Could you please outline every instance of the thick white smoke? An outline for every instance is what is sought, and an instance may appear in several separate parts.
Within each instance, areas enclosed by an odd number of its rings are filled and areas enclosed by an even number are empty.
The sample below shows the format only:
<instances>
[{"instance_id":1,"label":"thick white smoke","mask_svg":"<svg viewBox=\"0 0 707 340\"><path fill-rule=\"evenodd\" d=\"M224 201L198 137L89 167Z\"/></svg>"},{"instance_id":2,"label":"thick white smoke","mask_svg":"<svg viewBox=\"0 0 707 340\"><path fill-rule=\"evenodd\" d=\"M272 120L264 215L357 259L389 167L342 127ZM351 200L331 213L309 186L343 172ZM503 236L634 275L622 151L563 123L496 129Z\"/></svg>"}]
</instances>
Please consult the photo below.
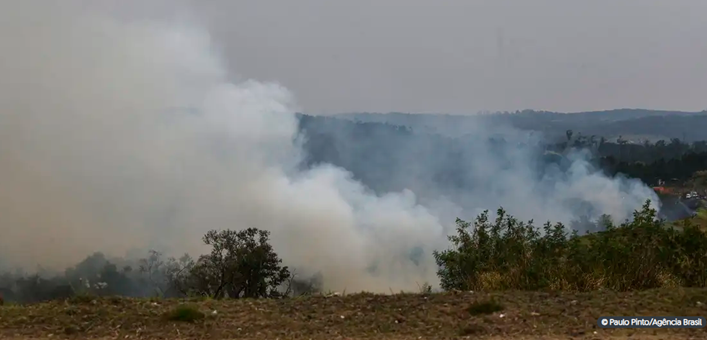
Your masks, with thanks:
<instances>
[{"instance_id":1,"label":"thick white smoke","mask_svg":"<svg viewBox=\"0 0 707 340\"><path fill-rule=\"evenodd\" d=\"M256 227L271 230L276 251L291 265L322 271L327 288L386 292L390 289L417 289L419 282L437 282L431 250L445 248L448 229L408 191L380 196L372 194L342 169L324 165L304 172L296 170L301 154L297 141L296 104L288 90L277 84L231 79L215 53L208 32L183 20L130 20L129 9L118 16L84 6L84 1L5 1L0 7L0 39L3 43L0 66L0 257L15 265L69 266L97 249L118 256L133 248L163 247L174 252L201 253L200 236L209 229ZM556 191L570 197L588 193L572 191L580 187L596 190L588 195L601 196L606 211L619 216L630 211L625 204L614 203L622 194L610 180L577 170L571 183L586 182L581 186L559 183ZM410 250L420 246L426 256L417 264L410 259ZM628 204L633 208L642 202L641 196Z\"/></svg>"},{"instance_id":2,"label":"thick white smoke","mask_svg":"<svg viewBox=\"0 0 707 340\"><path fill-rule=\"evenodd\" d=\"M271 230L276 251L290 263L322 271L330 287L386 291L391 288L414 288L417 282L435 279L430 259L419 271L407 258L411 246L438 246L432 240L444 239L438 220L416 204L410 193L374 197L339 168L323 167L304 173L295 173L299 152L295 141L297 130L294 103L289 92L281 86L250 81L232 81L213 52L208 32L182 22L130 21L80 9L77 2L13 2L11 10L2 10L3 60L0 64L0 143L1 185L0 212L2 254L23 265L69 265L96 249L120 255L130 248L168 247L174 251L199 252L200 236L208 229L256 227ZM381 277L362 274L376 261Z\"/></svg>"}]
</instances>

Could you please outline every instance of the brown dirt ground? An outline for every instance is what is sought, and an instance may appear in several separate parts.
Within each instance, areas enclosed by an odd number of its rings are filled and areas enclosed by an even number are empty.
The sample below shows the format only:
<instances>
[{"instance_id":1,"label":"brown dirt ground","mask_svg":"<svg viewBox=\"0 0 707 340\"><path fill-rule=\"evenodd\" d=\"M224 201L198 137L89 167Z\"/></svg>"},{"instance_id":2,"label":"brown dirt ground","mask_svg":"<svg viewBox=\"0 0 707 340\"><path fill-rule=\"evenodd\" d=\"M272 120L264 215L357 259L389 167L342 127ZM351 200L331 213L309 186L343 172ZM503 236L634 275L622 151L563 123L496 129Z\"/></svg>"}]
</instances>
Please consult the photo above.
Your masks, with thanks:
<instances>
[{"instance_id":1,"label":"brown dirt ground","mask_svg":"<svg viewBox=\"0 0 707 340\"><path fill-rule=\"evenodd\" d=\"M634 329L608 330L596 328L598 316L707 316L707 289L685 289L675 288L626 293L604 292L582 293L514 292L491 293L463 292L425 295L415 294L380 295L362 294L334 297L315 296L280 300L237 300L219 301L206 299L168 300L113 298L81 298L23 306L0 306L0 338L15 340L33 338L46 340L62 338L85 339L369 339L407 340L412 339L626 339L707 339L707 329ZM169 321L164 315L182 303L192 304L207 315L204 319L193 323ZM494 300L504 307L502 311L483 315L472 315L468 309L472 303Z\"/></svg>"}]
</instances>

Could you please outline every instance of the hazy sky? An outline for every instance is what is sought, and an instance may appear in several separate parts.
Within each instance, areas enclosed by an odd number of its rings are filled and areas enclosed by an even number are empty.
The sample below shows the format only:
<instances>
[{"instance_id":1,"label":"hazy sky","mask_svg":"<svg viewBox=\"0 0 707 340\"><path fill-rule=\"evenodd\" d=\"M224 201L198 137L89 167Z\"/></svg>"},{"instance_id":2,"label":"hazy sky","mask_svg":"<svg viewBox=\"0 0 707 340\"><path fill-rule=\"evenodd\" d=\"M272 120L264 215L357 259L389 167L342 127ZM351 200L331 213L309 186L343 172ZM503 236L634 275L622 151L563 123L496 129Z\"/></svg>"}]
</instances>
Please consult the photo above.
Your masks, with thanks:
<instances>
[{"instance_id":1,"label":"hazy sky","mask_svg":"<svg viewBox=\"0 0 707 340\"><path fill-rule=\"evenodd\" d=\"M513 110L526 108L565 111L593 110L630 107L684 110L702 110L707 108L707 0L457 0L196 0L193 5L206 19L216 41L223 49L231 69L238 74L263 80L277 80L293 91L304 110L313 113L352 111L475 112L482 110ZM155 0L152 10L167 4L171 1Z\"/></svg>"}]
</instances>

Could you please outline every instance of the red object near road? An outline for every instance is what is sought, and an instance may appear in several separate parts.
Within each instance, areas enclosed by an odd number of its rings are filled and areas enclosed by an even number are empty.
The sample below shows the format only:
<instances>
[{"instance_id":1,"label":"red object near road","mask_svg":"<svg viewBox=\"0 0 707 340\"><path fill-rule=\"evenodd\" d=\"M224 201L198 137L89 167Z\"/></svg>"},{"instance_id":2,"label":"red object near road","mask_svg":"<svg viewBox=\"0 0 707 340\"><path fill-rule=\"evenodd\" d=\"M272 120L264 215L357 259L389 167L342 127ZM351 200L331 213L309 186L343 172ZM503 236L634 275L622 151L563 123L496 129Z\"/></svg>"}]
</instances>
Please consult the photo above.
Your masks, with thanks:
<instances>
[{"instance_id":1,"label":"red object near road","mask_svg":"<svg viewBox=\"0 0 707 340\"><path fill-rule=\"evenodd\" d=\"M674 192L668 188L660 186L656 186L658 187L653 187L653 190L657 192L657 193L664 194L671 194Z\"/></svg>"}]
</instances>

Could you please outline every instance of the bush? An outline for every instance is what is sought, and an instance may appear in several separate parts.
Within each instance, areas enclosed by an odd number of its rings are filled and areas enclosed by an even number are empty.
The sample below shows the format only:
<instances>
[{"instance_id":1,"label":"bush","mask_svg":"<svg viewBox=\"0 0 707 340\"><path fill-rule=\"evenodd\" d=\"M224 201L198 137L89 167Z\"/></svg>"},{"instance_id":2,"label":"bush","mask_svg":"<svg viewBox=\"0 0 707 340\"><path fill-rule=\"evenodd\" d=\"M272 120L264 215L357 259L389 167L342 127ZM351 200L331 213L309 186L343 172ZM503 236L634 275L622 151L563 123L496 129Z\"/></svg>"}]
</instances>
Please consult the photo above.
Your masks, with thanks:
<instances>
[{"instance_id":1,"label":"bush","mask_svg":"<svg viewBox=\"0 0 707 340\"><path fill-rule=\"evenodd\" d=\"M467 310L470 315L475 315L491 314L502 311L505 308L501 304L492 300L488 300L490 301L475 302L468 307Z\"/></svg>"},{"instance_id":2,"label":"bush","mask_svg":"<svg viewBox=\"0 0 707 340\"><path fill-rule=\"evenodd\" d=\"M165 318L170 321L184 322L188 322L192 323L201 320L205 318L205 314L198 309L197 307L188 305L181 305L170 311L165 314Z\"/></svg>"},{"instance_id":3,"label":"bush","mask_svg":"<svg viewBox=\"0 0 707 340\"><path fill-rule=\"evenodd\" d=\"M634 212L634 219L615 227L609 219L602 219L603 231L581 236L576 232L568 234L562 224L545 223L543 231L533 226L533 222L520 222L499 208L495 222L488 221L488 211L478 216L472 229L470 223L457 219L457 235L451 236L452 249L433 253L439 267L438 274L443 289L478 290L500 290L509 289L532 290L562 290L585 291L600 289L623 291L677 286L702 287L707 286L707 234L686 220L678 229L670 227L656 217L656 211L651 209L648 200L641 210Z\"/></svg>"}]
</instances>

